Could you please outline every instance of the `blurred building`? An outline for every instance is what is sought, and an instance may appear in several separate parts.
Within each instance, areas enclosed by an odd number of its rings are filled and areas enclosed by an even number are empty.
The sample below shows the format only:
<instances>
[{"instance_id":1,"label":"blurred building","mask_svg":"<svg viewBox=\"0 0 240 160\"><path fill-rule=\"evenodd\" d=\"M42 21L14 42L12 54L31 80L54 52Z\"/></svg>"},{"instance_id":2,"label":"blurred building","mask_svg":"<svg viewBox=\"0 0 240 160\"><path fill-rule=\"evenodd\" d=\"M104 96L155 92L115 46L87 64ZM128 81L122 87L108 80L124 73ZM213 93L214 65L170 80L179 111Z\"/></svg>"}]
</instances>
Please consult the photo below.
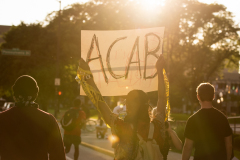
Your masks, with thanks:
<instances>
[{"instance_id":1,"label":"blurred building","mask_svg":"<svg viewBox=\"0 0 240 160\"><path fill-rule=\"evenodd\" d=\"M223 72L223 77L218 77L212 82L215 88L215 101L219 109L220 109L229 115L235 115L240 114L240 75L238 71L237 70L231 71L231 72L226 69Z\"/></svg>"},{"instance_id":2,"label":"blurred building","mask_svg":"<svg viewBox=\"0 0 240 160\"><path fill-rule=\"evenodd\" d=\"M0 25L0 46L2 42L3 44L4 40L2 38L4 33L5 33L10 30L11 26Z\"/></svg>"}]
</instances>

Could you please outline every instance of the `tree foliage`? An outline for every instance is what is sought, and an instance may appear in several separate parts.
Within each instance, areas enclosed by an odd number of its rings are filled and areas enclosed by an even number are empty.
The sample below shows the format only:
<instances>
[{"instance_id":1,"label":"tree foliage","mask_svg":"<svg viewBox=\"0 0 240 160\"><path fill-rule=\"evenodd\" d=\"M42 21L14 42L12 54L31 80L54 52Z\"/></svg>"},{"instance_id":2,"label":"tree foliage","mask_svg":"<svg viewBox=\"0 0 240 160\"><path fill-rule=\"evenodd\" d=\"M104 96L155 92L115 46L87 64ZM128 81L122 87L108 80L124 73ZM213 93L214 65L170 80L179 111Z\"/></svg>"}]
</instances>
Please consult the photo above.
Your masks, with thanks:
<instances>
[{"instance_id":1,"label":"tree foliage","mask_svg":"<svg viewBox=\"0 0 240 160\"><path fill-rule=\"evenodd\" d=\"M201 3L195 0L167 0L164 6L158 5L152 8L144 7L141 3L136 0L97 0L82 4L74 4L66 8L62 11L60 17L58 12L53 12L46 16L46 26L39 24L26 24L22 23L17 26L13 26L11 30L5 34L4 38L6 42L0 48L15 48L31 50L33 56L27 57L0 56L0 71L2 76L0 80L0 87L7 91L18 76L24 74L29 74L34 76L39 83L43 99L50 99L54 97L54 90L55 66L58 53L60 66L60 77L62 80L62 86L63 92L70 97L76 96L77 92L77 85L74 81L76 70L77 61L80 57L80 30L119 30L165 26L164 53L166 55L169 66L169 74L171 89L171 103L175 106L180 106L183 97L191 97L196 87L200 82L212 80L226 66L230 67L238 65L239 56L237 48L237 44L238 36L237 32L239 29L234 23L232 14L222 5L216 4L207 4ZM60 39L60 53L56 52L58 39Z\"/></svg>"}]
</instances>

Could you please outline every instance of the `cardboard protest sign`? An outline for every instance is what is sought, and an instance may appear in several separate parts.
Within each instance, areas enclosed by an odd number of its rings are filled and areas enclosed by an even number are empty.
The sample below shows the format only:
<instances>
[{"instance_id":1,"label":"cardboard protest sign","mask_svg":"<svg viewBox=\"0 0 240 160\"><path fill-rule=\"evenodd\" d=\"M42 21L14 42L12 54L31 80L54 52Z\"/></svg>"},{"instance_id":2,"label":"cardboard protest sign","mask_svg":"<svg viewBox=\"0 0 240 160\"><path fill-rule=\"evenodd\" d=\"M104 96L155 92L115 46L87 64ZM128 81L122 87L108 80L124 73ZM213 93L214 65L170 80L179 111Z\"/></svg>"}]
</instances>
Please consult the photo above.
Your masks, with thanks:
<instances>
[{"instance_id":1,"label":"cardboard protest sign","mask_svg":"<svg viewBox=\"0 0 240 160\"><path fill-rule=\"evenodd\" d=\"M128 92L134 89L139 89L148 92L157 90L157 75L155 67L155 64L160 54L162 54L162 50L164 33L164 27L159 27L157 28L140 29L130 30L99 31L93 30L85 30L81 31L81 56L89 65L93 74L94 80L99 89L103 96L112 96L127 95ZM85 95L84 91L81 88L80 95Z\"/></svg>"}]
</instances>

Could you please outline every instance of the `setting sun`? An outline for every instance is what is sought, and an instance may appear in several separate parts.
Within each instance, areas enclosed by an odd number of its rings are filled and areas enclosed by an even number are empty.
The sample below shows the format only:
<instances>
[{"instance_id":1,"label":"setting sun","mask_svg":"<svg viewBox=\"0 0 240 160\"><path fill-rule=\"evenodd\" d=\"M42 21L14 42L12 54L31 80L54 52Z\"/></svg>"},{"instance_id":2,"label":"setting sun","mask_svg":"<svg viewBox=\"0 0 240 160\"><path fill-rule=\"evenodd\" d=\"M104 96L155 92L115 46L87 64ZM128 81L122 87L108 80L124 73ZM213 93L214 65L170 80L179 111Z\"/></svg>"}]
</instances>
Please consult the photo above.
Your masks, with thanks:
<instances>
[{"instance_id":1,"label":"setting sun","mask_svg":"<svg viewBox=\"0 0 240 160\"><path fill-rule=\"evenodd\" d=\"M142 5L148 9L151 9L156 7L160 5L164 6L162 5L164 5L164 1L162 0L161 1L157 0L140 0L140 3L142 3Z\"/></svg>"},{"instance_id":2,"label":"setting sun","mask_svg":"<svg viewBox=\"0 0 240 160\"><path fill-rule=\"evenodd\" d=\"M143 8L148 9L146 10L151 10L157 8L155 7L164 6L164 4L165 0L131 0L129 1L134 1L138 4L141 4Z\"/></svg>"}]
</instances>

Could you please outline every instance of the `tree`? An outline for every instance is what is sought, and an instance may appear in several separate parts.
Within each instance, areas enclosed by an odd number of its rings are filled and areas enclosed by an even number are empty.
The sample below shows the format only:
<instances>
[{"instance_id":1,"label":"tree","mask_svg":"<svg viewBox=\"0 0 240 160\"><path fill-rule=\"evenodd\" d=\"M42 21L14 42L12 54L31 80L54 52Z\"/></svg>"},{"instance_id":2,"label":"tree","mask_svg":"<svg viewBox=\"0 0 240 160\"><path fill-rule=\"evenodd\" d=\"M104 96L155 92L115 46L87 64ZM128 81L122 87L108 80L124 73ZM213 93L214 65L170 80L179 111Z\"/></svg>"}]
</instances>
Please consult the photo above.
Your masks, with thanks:
<instances>
[{"instance_id":1,"label":"tree","mask_svg":"<svg viewBox=\"0 0 240 160\"><path fill-rule=\"evenodd\" d=\"M47 95L53 95L54 89L53 83L55 74L55 68L57 48L58 26L60 21L60 41L61 51L59 56L60 62L60 73L64 90L63 94L65 93L71 97L77 94L77 86L74 79L76 73L77 61L80 57L80 30L116 30L142 28L165 26L164 52L169 65L171 98L170 98L172 106L180 106L183 98L193 101L194 99L196 86L201 82L206 81L211 81L225 67L233 67L238 65L239 56L237 48L237 44L238 36L237 32L239 29L234 23L231 13L226 11L226 9L223 5L215 4L207 4L201 3L195 0L167 0L164 6L158 5L153 8L144 7L135 0L97 0L82 4L74 4L66 8L61 12L61 16L55 12L50 13L46 18L46 27L39 24L33 24L27 25L23 23L18 26L13 26L11 30L6 34L4 38L6 42L0 48L13 48L28 49L32 51L32 57L0 57L0 72L7 76L0 79L0 86L8 89L17 76L23 74L29 74L36 75L41 83L43 88L46 87L44 91ZM10 66L7 68L2 66ZM16 72L12 73L13 69Z\"/></svg>"},{"instance_id":2,"label":"tree","mask_svg":"<svg viewBox=\"0 0 240 160\"><path fill-rule=\"evenodd\" d=\"M174 91L180 91L180 93L187 93L186 97L191 97L191 101L198 101L195 97L196 94L195 89L199 83L213 80L220 72L224 67L233 65L237 66L239 58L238 49L236 43L238 35L237 32L239 30L232 20L232 14L226 11L226 9L223 5L213 4L208 5L195 1L183 1L176 5L178 12L172 14L180 15L179 21L175 27L168 27L169 33L166 37L169 42L167 47L170 61L170 82ZM176 103L181 103L181 99ZM171 67L173 64L175 67Z\"/></svg>"},{"instance_id":3,"label":"tree","mask_svg":"<svg viewBox=\"0 0 240 160\"><path fill-rule=\"evenodd\" d=\"M55 90L54 81L56 73L56 69L55 64L56 64L57 42L57 32L49 30L41 25L39 24L33 24L27 25L22 22L19 26L13 26L9 32L5 34L4 39L7 43L2 44L1 48L11 49L12 48L18 48L24 50L31 50L31 56L24 57L20 56L0 56L0 65L1 75L5 75L0 78L0 88L3 90L2 95L6 92L10 91L12 86L17 78L18 77L25 74L30 75L36 79L40 88L39 96L38 101L41 103L47 103L55 98ZM71 62L71 58L67 58L60 55L60 58L63 57L61 62L64 64L60 65L60 70L62 81L61 89L66 89L66 92L63 92L63 95L68 96L70 100L78 94L77 88L77 84L74 79L76 75L76 65ZM65 83L68 82L68 84Z\"/></svg>"}]
</instances>

